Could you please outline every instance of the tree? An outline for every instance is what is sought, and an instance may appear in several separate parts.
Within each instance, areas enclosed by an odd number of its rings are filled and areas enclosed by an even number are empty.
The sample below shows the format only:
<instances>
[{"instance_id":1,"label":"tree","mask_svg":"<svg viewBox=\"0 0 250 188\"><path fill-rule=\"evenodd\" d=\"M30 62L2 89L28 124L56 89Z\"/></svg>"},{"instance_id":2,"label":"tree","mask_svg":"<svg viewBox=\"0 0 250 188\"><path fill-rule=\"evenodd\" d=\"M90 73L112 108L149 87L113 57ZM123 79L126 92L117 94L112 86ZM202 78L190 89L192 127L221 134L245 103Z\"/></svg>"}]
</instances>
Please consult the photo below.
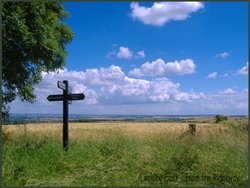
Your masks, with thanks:
<instances>
[{"instance_id":1,"label":"tree","mask_svg":"<svg viewBox=\"0 0 250 188\"><path fill-rule=\"evenodd\" d=\"M215 118L216 119L215 122L218 123L222 121L228 120L228 117L226 116L220 115L216 115Z\"/></svg>"},{"instance_id":2,"label":"tree","mask_svg":"<svg viewBox=\"0 0 250 188\"><path fill-rule=\"evenodd\" d=\"M36 97L34 93L34 85L40 82L42 78L41 74L42 71L47 72L55 71L63 67L66 63L65 58L67 54L64 47L73 39L73 33L67 25L63 21L68 15L61 3L57 2L3 2L2 21L3 26L2 35L2 47L3 51L2 70L2 112L3 116L8 114L8 103L12 102L18 96L23 101L34 102Z\"/></svg>"}]
</instances>

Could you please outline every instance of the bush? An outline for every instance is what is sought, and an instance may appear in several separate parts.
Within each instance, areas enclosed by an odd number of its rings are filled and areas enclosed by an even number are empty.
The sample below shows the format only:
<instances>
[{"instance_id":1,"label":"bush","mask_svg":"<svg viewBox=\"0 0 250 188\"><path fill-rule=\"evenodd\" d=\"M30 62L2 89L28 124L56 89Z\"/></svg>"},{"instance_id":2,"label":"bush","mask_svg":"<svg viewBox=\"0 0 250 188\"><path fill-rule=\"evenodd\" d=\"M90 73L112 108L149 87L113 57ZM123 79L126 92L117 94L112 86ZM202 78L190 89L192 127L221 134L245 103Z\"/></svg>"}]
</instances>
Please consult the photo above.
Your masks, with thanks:
<instances>
[{"instance_id":1,"label":"bush","mask_svg":"<svg viewBox=\"0 0 250 188\"><path fill-rule=\"evenodd\" d=\"M220 115L216 115L215 118L216 119L215 122L217 123L228 120L228 117L226 116Z\"/></svg>"}]
</instances>

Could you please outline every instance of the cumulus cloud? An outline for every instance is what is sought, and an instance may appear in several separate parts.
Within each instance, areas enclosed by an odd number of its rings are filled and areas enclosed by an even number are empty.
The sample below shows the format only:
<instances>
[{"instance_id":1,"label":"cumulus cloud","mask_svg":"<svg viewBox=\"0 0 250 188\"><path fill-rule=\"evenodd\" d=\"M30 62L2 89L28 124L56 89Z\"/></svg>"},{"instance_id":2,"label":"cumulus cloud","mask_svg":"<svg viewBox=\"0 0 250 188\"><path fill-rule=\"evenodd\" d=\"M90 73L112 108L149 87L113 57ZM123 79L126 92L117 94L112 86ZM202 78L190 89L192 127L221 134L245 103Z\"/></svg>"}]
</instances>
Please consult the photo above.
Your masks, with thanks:
<instances>
[{"instance_id":1,"label":"cumulus cloud","mask_svg":"<svg viewBox=\"0 0 250 188\"><path fill-rule=\"evenodd\" d=\"M145 58L146 56L144 50L142 50L138 51L135 55L133 55L133 51L127 47L122 46L118 47L120 48L114 49L107 54L106 57L106 58L110 59L113 58L126 59L130 59L135 58L133 59ZM118 45L114 46L112 46L116 48L117 46Z\"/></svg>"},{"instance_id":2,"label":"cumulus cloud","mask_svg":"<svg viewBox=\"0 0 250 188\"><path fill-rule=\"evenodd\" d=\"M133 95L133 87L126 91L132 91L132 93L127 93L128 97L124 97L121 95L114 95L112 99L106 101L107 103L98 104L98 103L91 104L91 100L87 106L86 103L86 97L84 101L74 101L70 107L70 114L76 113L91 114L130 114L153 115L151 114L168 115L186 115L209 114L248 115L248 94L247 89L243 91L235 91L235 93L230 95L220 92L208 93L210 92L204 93L205 99L200 93L184 92L179 91L180 94L175 97L185 98L185 95L189 95L190 98L193 98L192 102L172 100L171 102L171 95L167 101L167 93L155 95L155 98L152 98L151 102L143 102L142 98L143 94L135 92ZM11 112L33 113L61 113L62 107L62 103L59 102L49 103L43 95L40 94L42 88L38 87L39 93L37 90L36 92L40 98L38 98L36 103L32 104L18 100L11 103ZM144 87L151 87L147 85L151 82L144 82L145 80L130 78L129 82L135 82L139 81L138 84L143 90L148 91ZM137 100L137 98L142 100L141 102L134 103L134 101L128 101L129 99L133 100ZM89 98L89 94L85 91L85 96ZM121 100L119 104L115 100L116 98ZM172 87L174 88L179 84L175 83ZM115 105L111 105L111 101L116 102ZM56 88L56 84L52 84L54 89ZM99 91L95 93L99 96ZM136 94L141 97L135 97ZM139 89L134 91L141 91Z\"/></svg>"},{"instance_id":3,"label":"cumulus cloud","mask_svg":"<svg viewBox=\"0 0 250 188\"><path fill-rule=\"evenodd\" d=\"M121 105L128 104L134 104L157 103L165 102L169 103L176 102L191 102L194 100L200 99L205 97L204 93L186 92L181 91L179 82L178 84L169 79L164 77L150 80L133 78L126 75L119 66L112 65L105 68L102 67L97 69L88 69L84 71L73 71L65 70L57 72L47 73L42 73L43 80L35 87L35 92L37 95L38 104L44 104L48 105L47 96L53 94L60 94L62 91L58 89L56 84L58 80L68 80L73 93L85 93L85 100L80 102L81 104L96 105L107 105L117 104Z\"/></svg>"},{"instance_id":4,"label":"cumulus cloud","mask_svg":"<svg viewBox=\"0 0 250 188\"><path fill-rule=\"evenodd\" d=\"M195 99L198 99L205 98L205 95L201 92L202 93L198 93L190 92L192 93L183 92L179 91L180 84L178 83L174 83L170 80L166 78L158 78L151 82L150 92L151 91L150 99L153 101L158 101L162 102L169 101L180 101L191 102Z\"/></svg>"},{"instance_id":5,"label":"cumulus cloud","mask_svg":"<svg viewBox=\"0 0 250 188\"><path fill-rule=\"evenodd\" d=\"M227 89L224 89L226 90L219 92L222 94L235 94L237 92L230 88Z\"/></svg>"},{"instance_id":6,"label":"cumulus cloud","mask_svg":"<svg viewBox=\"0 0 250 188\"><path fill-rule=\"evenodd\" d=\"M35 86L35 93L37 96L37 100L35 104L31 104L17 100L11 103L11 112L34 113L60 113L62 109L62 103L58 102L47 102L47 96L53 94L61 94L63 91L57 88L57 80L68 80L73 93L84 93L86 98L82 101L73 101L69 111L72 113L84 113L101 114L105 113L120 114L202 114L217 114L221 113L234 114L243 114L248 112L248 90L246 87L243 91L238 91L228 88L223 91L212 93L195 92L192 90L188 92L181 90L181 84L164 77L157 78L149 80L128 77L119 66L112 65L104 68L88 69L84 71L75 71L63 70L51 73L43 73L43 78L41 82Z\"/></svg>"},{"instance_id":7,"label":"cumulus cloud","mask_svg":"<svg viewBox=\"0 0 250 188\"><path fill-rule=\"evenodd\" d=\"M120 76L118 82L118 77L112 80L108 80L112 83L108 84L106 79L105 82L98 81L99 83L96 82L94 85L100 85L100 91L98 100L105 103L110 103L112 99L118 103L137 103L160 102L166 102L179 101L190 102L196 99L205 97L203 93L189 93L180 91L180 84L172 81L166 78L159 78L151 80L139 79L131 78L119 72ZM102 77L102 73L100 72L100 77Z\"/></svg>"},{"instance_id":8,"label":"cumulus cloud","mask_svg":"<svg viewBox=\"0 0 250 188\"><path fill-rule=\"evenodd\" d=\"M145 54L144 50L140 50L142 51L138 51L136 54L135 58L145 58Z\"/></svg>"},{"instance_id":9,"label":"cumulus cloud","mask_svg":"<svg viewBox=\"0 0 250 188\"><path fill-rule=\"evenodd\" d=\"M206 99L201 102L203 103L197 103L197 107L202 111L207 113L208 115L209 113L216 114L234 114L232 115L240 114L238 115L247 114L248 112L248 93L240 91L231 90L230 87L222 92L206 93Z\"/></svg>"},{"instance_id":10,"label":"cumulus cloud","mask_svg":"<svg viewBox=\"0 0 250 188\"><path fill-rule=\"evenodd\" d=\"M134 2L130 4L130 6L132 10L131 17L135 20L139 20L143 22L143 23L147 25L162 26L171 20L184 20L188 18L192 12L195 12L204 7L203 3L199 2L156 2L150 7L140 6L138 2Z\"/></svg>"},{"instance_id":11,"label":"cumulus cloud","mask_svg":"<svg viewBox=\"0 0 250 188\"><path fill-rule=\"evenodd\" d=\"M235 73L235 75L248 75L248 63L247 61L247 65L242 68Z\"/></svg>"},{"instance_id":12,"label":"cumulus cloud","mask_svg":"<svg viewBox=\"0 0 250 188\"><path fill-rule=\"evenodd\" d=\"M195 69L195 65L192 59L187 59L179 61L169 62L165 63L165 61L161 59L157 59L151 63L149 62L147 62L141 65L140 69L136 68L134 69L129 72L129 75L137 77L148 76L162 76L170 74L180 74L178 75L190 74L194 73Z\"/></svg>"},{"instance_id":13,"label":"cumulus cloud","mask_svg":"<svg viewBox=\"0 0 250 188\"><path fill-rule=\"evenodd\" d=\"M210 74L207 76L207 79L213 79L217 77L218 75L218 73L216 72L214 72Z\"/></svg>"},{"instance_id":14,"label":"cumulus cloud","mask_svg":"<svg viewBox=\"0 0 250 188\"><path fill-rule=\"evenodd\" d=\"M224 52L222 53L216 54L216 56L214 57L224 59L230 55L228 52Z\"/></svg>"},{"instance_id":15,"label":"cumulus cloud","mask_svg":"<svg viewBox=\"0 0 250 188\"><path fill-rule=\"evenodd\" d=\"M61 94L62 90L58 89L56 84L58 80L68 80L73 93L85 93L85 101L73 101L69 111L72 113L84 113L101 114L105 113L120 114L207 114L217 114L221 113L234 114L243 114L248 112L248 88L241 91L237 91L230 88L213 93L208 93L189 91L182 91L180 82L179 84L165 77L156 78L148 80L130 77L124 73L121 67L113 65L94 69L89 69L82 71L77 71L61 70L57 72L49 73L43 73L43 78L41 82L35 86L35 92L37 96L37 100L35 104L23 103L17 100L11 103L11 112L36 113L60 113L62 109L62 103L58 102L47 102L47 96L53 94Z\"/></svg>"},{"instance_id":16,"label":"cumulus cloud","mask_svg":"<svg viewBox=\"0 0 250 188\"><path fill-rule=\"evenodd\" d=\"M117 54L117 58L124 59L131 59L133 55L132 51L130 51L130 49L126 47L121 46L119 49L118 53Z\"/></svg>"}]
</instances>

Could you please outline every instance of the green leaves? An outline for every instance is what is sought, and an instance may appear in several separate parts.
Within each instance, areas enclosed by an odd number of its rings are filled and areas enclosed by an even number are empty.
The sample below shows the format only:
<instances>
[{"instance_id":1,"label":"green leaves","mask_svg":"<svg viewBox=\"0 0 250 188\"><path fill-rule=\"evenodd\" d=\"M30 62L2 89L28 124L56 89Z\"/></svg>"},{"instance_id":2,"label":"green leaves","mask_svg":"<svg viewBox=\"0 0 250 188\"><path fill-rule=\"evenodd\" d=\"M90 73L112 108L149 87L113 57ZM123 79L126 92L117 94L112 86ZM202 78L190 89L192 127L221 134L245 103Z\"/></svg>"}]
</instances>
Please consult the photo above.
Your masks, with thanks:
<instances>
[{"instance_id":1,"label":"green leaves","mask_svg":"<svg viewBox=\"0 0 250 188\"><path fill-rule=\"evenodd\" d=\"M216 115L215 118L216 119L215 122L218 123L222 121L224 121L228 120L228 117L226 116L220 115Z\"/></svg>"},{"instance_id":2,"label":"green leaves","mask_svg":"<svg viewBox=\"0 0 250 188\"><path fill-rule=\"evenodd\" d=\"M33 91L33 86L41 80L41 72L44 71L48 72L57 70L65 65L65 60L66 54L65 47L73 38L73 34L70 29L63 21L67 16L68 14L60 3L56 2L3 2L3 8L2 17L4 25L3 26L3 41L3 88L2 86L3 93L11 93L11 97L5 101L3 98L3 104L6 104L14 100L17 95L23 100L33 102L35 98Z\"/></svg>"}]
</instances>

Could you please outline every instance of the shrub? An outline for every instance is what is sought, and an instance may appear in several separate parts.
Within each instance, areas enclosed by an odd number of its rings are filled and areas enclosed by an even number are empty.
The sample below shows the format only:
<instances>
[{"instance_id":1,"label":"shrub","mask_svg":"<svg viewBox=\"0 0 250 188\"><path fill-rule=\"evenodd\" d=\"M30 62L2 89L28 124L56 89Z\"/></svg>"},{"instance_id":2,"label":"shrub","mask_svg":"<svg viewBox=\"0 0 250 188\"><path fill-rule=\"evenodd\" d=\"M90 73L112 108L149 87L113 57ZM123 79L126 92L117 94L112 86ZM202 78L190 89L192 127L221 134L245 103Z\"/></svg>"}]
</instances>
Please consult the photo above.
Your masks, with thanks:
<instances>
[{"instance_id":1,"label":"shrub","mask_svg":"<svg viewBox=\"0 0 250 188\"><path fill-rule=\"evenodd\" d=\"M216 119L215 122L217 123L228 120L228 117L223 115L216 115L215 118Z\"/></svg>"}]
</instances>

